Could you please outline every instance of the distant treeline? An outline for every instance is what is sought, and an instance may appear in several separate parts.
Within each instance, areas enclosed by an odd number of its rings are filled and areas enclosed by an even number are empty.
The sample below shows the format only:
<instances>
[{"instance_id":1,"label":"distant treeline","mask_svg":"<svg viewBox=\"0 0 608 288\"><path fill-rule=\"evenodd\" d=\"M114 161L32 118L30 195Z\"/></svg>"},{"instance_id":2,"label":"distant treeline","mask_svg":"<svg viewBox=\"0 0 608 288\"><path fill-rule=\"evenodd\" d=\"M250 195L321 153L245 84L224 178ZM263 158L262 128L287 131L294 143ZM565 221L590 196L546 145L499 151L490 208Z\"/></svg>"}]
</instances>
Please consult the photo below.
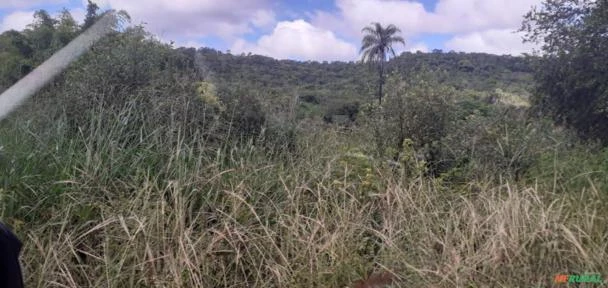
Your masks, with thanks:
<instances>
[{"instance_id":1,"label":"distant treeline","mask_svg":"<svg viewBox=\"0 0 608 288\"><path fill-rule=\"evenodd\" d=\"M321 94L346 94L364 97L373 92L375 77L373 69L367 65L359 62L330 62L279 60L269 57L247 54L235 55L208 48L182 48L177 49L193 59L200 57L198 63L208 70L213 71L214 81L236 83L246 82L247 86L255 86L266 89L270 87L274 89L297 88L301 91L315 91ZM513 92L523 92L532 85L532 69L529 58L506 55L502 56L482 53L460 53L452 52L444 53L438 49L430 53L418 53L405 52L388 63L388 71L401 74L414 73L423 67L438 72L439 81L459 89L466 89L486 91L498 88Z\"/></svg>"}]
</instances>

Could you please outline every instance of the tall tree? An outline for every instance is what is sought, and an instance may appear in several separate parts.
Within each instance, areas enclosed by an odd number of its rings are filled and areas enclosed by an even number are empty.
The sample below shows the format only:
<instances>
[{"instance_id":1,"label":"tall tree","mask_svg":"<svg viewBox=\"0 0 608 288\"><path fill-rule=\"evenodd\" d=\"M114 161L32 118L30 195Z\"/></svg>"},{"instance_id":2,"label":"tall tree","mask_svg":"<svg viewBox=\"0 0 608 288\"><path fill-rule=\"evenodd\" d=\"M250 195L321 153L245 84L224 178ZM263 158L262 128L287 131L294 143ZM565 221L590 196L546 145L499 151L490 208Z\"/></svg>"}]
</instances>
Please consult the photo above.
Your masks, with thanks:
<instances>
[{"instance_id":1,"label":"tall tree","mask_svg":"<svg viewBox=\"0 0 608 288\"><path fill-rule=\"evenodd\" d=\"M49 48L51 48L56 27L57 20L52 18L48 12L44 10L37 10L34 14L34 21L32 24L28 25L28 29L24 32L27 37L30 41L35 52L34 58L36 58L38 62L48 57L47 53Z\"/></svg>"},{"instance_id":2,"label":"tall tree","mask_svg":"<svg viewBox=\"0 0 608 288\"><path fill-rule=\"evenodd\" d=\"M379 78L378 87L378 98L380 105L382 101L383 87L385 80L385 63L391 55L395 57L395 52L393 48L393 44L398 43L406 44L404 40L401 36L395 35L401 32L399 28L392 24L384 27L379 23L376 22L362 29L364 35L360 52L363 53L362 58L363 62L373 63L377 65Z\"/></svg>"},{"instance_id":3,"label":"tall tree","mask_svg":"<svg viewBox=\"0 0 608 288\"><path fill-rule=\"evenodd\" d=\"M34 51L25 35L15 30L10 30L0 34L0 90L4 89L13 84L26 74L30 72L31 68L31 63L30 59L33 55Z\"/></svg>"},{"instance_id":4,"label":"tall tree","mask_svg":"<svg viewBox=\"0 0 608 288\"><path fill-rule=\"evenodd\" d=\"M539 60L535 75L537 87L534 103L538 111L552 117L557 123L574 128L583 138L599 140L608 146L608 69L606 65L608 58L606 52L608 48L608 0L545 0L542 6L533 8L525 17L521 30L527 33L524 40L541 44L542 56Z\"/></svg>"},{"instance_id":5,"label":"tall tree","mask_svg":"<svg viewBox=\"0 0 608 288\"><path fill-rule=\"evenodd\" d=\"M93 25L96 21L98 17L98 14L99 6L95 3L90 0L88 0L87 9L87 11L82 29L85 30Z\"/></svg>"},{"instance_id":6,"label":"tall tree","mask_svg":"<svg viewBox=\"0 0 608 288\"><path fill-rule=\"evenodd\" d=\"M35 28L46 27L46 28L53 29L55 24L57 24L57 20L53 19L50 15L46 10L41 9L34 12L34 21L33 25Z\"/></svg>"},{"instance_id":7,"label":"tall tree","mask_svg":"<svg viewBox=\"0 0 608 288\"><path fill-rule=\"evenodd\" d=\"M58 18L59 18L57 25L55 36L54 43L56 47L60 48L66 45L73 39L77 36L79 27L77 23L68 10L64 8Z\"/></svg>"}]
</instances>

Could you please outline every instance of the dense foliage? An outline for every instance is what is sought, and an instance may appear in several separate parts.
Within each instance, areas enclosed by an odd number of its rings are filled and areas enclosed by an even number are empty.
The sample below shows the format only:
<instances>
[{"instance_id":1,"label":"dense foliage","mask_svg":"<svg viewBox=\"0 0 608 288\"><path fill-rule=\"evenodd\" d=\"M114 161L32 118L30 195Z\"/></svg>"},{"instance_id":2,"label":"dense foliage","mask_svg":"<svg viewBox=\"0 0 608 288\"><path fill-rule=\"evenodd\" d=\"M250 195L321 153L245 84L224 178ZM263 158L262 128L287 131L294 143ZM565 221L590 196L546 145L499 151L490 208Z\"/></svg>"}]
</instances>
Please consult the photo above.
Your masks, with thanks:
<instances>
[{"instance_id":1,"label":"dense foliage","mask_svg":"<svg viewBox=\"0 0 608 288\"><path fill-rule=\"evenodd\" d=\"M527 41L542 43L542 57L538 61L535 75L537 86L534 102L538 110L549 115L558 123L573 127L582 137L593 140L600 140L604 145L608 144L608 77L606 49L608 49L608 38L606 32L608 25L608 1L574 0L551 0L527 14L522 29L527 32Z\"/></svg>"},{"instance_id":2,"label":"dense foliage","mask_svg":"<svg viewBox=\"0 0 608 288\"><path fill-rule=\"evenodd\" d=\"M250 91L262 93L267 100L277 107L289 105L292 98L300 99L302 114L321 118L334 119L335 112L347 117L352 108L345 107L369 102L377 94L377 71L362 63L348 62L300 62L289 60L279 60L257 55L234 55L207 48L179 48L180 51L196 61L219 86L229 86L239 85L247 87ZM434 71L434 78L441 83L461 91L467 91L471 94L492 94L498 90L515 94L527 100L532 82L532 69L528 59L520 57L501 56L479 53L461 53L436 51L432 53L414 53L406 52L388 61L386 69L389 73L395 72L405 77L423 69Z\"/></svg>"}]
</instances>

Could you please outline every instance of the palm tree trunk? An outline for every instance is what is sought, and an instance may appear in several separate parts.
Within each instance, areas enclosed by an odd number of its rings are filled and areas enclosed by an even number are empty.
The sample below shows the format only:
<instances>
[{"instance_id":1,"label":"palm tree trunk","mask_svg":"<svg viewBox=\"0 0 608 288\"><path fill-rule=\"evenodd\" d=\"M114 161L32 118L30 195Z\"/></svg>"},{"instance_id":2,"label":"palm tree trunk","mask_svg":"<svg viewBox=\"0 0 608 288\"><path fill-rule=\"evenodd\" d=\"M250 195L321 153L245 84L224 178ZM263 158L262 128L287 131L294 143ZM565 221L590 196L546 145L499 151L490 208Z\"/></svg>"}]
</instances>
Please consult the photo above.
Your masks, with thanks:
<instances>
[{"instance_id":1,"label":"palm tree trunk","mask_svg":"<svg viewBox=\"0 0 608 288\"><path fill-rule=\"evenodd\" d=\"M379 77L378 94L379 104L381 105L383 93L384 75L384 65L383 61L380 61L379 66Z\"/></svg>"}]
</instances>

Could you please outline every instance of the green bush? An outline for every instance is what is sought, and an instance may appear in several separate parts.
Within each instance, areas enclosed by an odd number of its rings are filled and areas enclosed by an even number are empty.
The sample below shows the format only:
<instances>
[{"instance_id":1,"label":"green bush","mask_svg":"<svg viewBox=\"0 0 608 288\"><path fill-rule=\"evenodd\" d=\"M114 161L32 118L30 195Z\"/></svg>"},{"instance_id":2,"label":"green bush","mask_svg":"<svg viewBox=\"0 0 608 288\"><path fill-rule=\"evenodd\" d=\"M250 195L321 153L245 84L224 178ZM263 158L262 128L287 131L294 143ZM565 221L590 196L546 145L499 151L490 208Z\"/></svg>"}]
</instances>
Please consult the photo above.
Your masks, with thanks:
<instances>
[{"instance_id":1,"label":"green bush","mask_svg":"<svg viewBox=\"0 0 608 288\"><path fill-rule=\"evenodd\" d=\"M380 107L373 105L364 106L361 113L367 118L363 121L374 136L379 154L399 160L403 151L405 140L410 138L411 148L417 153L416 157L428 163L429 173L436 174L442 169L443 161L440 146L442 138L450 131L450 126L455 116L454 89L440 85L434 81L424 72L411 78L404 79L394 76L387 81L387 94L385 103Z\"/></svg>"},{"instance_id":2,"label":"green bush","mask_svg":"<svg viewBox=\"0 0 608 288\"><path fill-rule=\"evenodd\" d=\"M326 123L334 123L336 119L344 118L348 121L339 121L339 123L348 124L348 122L352 122L356 121L357 116L359 112L360 106L360 102L354 102L350 103L347 103L329 107L326 113L323 118Z\"/></svg>"},{"instance_id":3,"label":"green bush","mask_svg":"<svg viewBox=\"0 0 608 288\"><path fill-rule=\"evenodd\" d=\"M455 129L444 138L443 146L446 157L451 163L450 171L443 175L446 180L465 182L471 179L484 180L489 177L498 180L502 178L521 180L538 160L540 155L552 147L555 137L559 137L550 123L541 119L529 119L525 110L508 106L495 106L487 116L478 111L456 122Z\"/></svg>"},{"instance_id":4,"label":"green bush","mask_svg":"<svg viewBox=\"0 0 608 288\"><path fill-rule=\"evenodd\" d=\"M539 159L530 170L528 174L528 178L538 181L539 185L549 190L557 192L571 194L580 191L608 191L608 149L598 147L598 145L594 145L579 143L575 140L564 139L564 140L554 144L540 155ZM603 192L604 197L608 196Z\"/></svg>"},{"instance_id":5,"label":"green bush","mask_svg":"<svg viewBox=\"0 0 608 288\"><path fill-rule=\"evenodd\" d=\"M224 91L223 96L220 97L226 106L225 112L222 114L224 123L228 124L228 134L232 136L250 138L254 138L259 135L266 122L266 114L259 99L244 89L240 87L232 91Z\"/></svg>"}]
</instances>

